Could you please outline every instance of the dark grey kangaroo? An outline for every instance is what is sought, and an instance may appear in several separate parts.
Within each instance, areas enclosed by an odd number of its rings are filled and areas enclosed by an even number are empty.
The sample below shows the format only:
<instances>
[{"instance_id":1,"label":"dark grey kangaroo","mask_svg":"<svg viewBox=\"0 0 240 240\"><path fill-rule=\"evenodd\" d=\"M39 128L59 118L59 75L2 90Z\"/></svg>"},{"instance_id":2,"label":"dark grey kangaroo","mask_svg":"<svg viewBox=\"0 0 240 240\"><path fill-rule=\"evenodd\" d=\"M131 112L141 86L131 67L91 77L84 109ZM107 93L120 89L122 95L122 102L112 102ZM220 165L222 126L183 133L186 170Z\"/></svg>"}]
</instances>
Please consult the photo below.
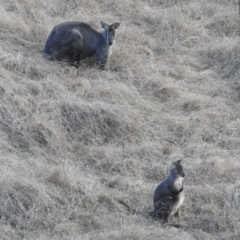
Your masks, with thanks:
<instances>
[{"instance_id":1,"label":"dark grey kangaroo","mask_svg":"<svg viewBox=\"0 0 240 240\"><path fill-rule=\"evenodd\" d=\"M111 25L101 22L101 25L104 30L103 32L99 32L94 29L87 24L82 22L66 22L61 24L54 27L49 36L45 45L43 56L48 58L52 60L60 61L64 61L68 62L72 64L78 64L81 59L88 57L96 56L96 60L101 66L105 68L109 58L110 53L110 49L115 40L115 30L119 27L120 23L115 23Z\"/></svg>"},{"instance_id":2,"label":"dark grey kangaroo","mask_svg":"<svg viewBox=\"0 0 240 240\"><path fill-rule=\"evenodd\" d=\"M180 208L183 203L184 200L183 181L185 175L183 171L183 168L181 164L181 160L172 163L169 174L166 180L161 183L156 189L154 193L153 199L154 205L154 209L155 210L150 213L149 214L154 217L160 218L164 220L164 222L169 222L169 217L172 215L176 215L180 218Z\"/></svg>"}]
</instances>

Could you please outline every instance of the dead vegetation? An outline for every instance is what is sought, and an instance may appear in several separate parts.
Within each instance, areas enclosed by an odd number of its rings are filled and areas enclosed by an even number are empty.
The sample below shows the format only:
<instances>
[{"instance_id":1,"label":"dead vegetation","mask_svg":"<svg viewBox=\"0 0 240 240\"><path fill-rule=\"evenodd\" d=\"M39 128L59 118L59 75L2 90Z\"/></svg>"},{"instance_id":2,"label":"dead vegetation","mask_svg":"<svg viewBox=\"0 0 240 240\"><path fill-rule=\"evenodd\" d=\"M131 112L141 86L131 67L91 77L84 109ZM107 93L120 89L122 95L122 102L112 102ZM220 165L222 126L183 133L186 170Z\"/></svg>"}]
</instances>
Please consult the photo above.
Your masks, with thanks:
<instances>
[{"instance_id":1,"label":"dead vegetation","mask_svg":"<svg viewBox=\"0 0 240 240\"><path fill-rule=\"evenodd\" d=\"M161 239L239 239L240 231L239 136L240 100L239 67L240 59L238 1L218 1L194 0L174 1L161 0L142 1L124 0L120 2L95 0L87 1L62 0L54 1L0 0L0 139L0 238L5 240L14 239ZM77 69L64 63L51 62L41 58L44 44L50 31L55 25L68 20L84 21L99 29L99 21L121 23L110 61L110 71L100 71L87 60ZM152 195L155 188L165 177L171 162L180 158L184 159L186 199L181 220L174 219L172 224L181 224L181 228L167 227L148 217L148 212L153 209Z\"/></svg>"}]
</instances>

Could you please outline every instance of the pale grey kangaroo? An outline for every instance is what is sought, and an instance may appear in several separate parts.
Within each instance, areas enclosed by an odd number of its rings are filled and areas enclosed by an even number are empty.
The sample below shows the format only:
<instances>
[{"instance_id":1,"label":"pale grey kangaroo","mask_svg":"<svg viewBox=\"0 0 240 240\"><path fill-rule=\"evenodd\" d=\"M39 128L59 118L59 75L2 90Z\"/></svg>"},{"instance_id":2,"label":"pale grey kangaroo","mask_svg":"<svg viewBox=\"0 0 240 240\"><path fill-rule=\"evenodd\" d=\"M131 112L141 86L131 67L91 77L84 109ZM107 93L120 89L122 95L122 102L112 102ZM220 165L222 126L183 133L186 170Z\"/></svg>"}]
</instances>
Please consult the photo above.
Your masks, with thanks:
<instances>
[{"instance_id":1,"label":"pale grey kangaroo","mask_svg":"<svg viewBox=\"0 0 240 240\"><path fill-rule=\"evenodd\" d=\"M156 189L154 193L153 199L154 205L154 209L155 210L148 214L152 215L151 216L163 219L165 223L166 222L169 223L169 217L176 214L179 218L180 216L180 208L183 203L184 200L183 181L185 175L183 171L183 168L181 164L181 160L172 163L169 174L166 180L161 183Z\"/></svg>"},{"instance_id":2,"label":"pale grey kangaroo","mask_svg":"<svg viewBox=\"0 0 240 240\"><path fill-rule=\"evenodd\" d=\"M110 53L110 49L115 40L115 30L119 27L120 23L116 23L109 25L101 21L101 25L104 30L103 32L99 32L94 29L87 24L82 22L72 22L66 22L58 25L54 27L49 36L46 42L43 54L45 58L46 57L52 60L59 61L64 61L68 62L72 64L78 64L81 59L88 57L96 56L96 61L104 68L108 67L106 65L108 61Z\"/></svg>"}]
</instances>

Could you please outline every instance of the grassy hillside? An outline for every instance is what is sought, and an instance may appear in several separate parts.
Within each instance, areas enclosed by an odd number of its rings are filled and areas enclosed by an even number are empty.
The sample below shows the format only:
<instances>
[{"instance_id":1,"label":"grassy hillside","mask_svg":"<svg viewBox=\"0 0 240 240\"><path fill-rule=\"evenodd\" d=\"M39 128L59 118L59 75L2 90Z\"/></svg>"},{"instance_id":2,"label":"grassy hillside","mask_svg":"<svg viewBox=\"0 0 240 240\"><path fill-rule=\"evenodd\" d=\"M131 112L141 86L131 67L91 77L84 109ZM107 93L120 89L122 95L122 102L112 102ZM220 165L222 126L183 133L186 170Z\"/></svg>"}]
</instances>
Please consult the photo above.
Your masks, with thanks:
<instances>
[{"instance_id":1,"label":"grassy hillside","mask_svg":"<svg viewBox=\"0 0 240 240\"><path fill-rule=\"evenodd\" d=\"M240 74L239 13L237 0L181 0L138 0L107 1L99 0L0 0L0 167L0 236L1 240L24 239L65 239L69 240L82 239L86 240L169 239L240 239L240 182L239 178L240 164ZM51 62L42 58L42 51L49 33L55 25L68 20L84 21L100 30L100 20L108 23L121 22L120 27L117 31L117 40L110 60L109 71L101 71L86 61L77 69L64 63ZM153 209L152 197L154 189L166 177L171 162L178 159L184 159L186 197L181 220L174 218L170 222L183 224L181 228L168 227L148 217L148 212Z\"/></svg>"}]
</instances>

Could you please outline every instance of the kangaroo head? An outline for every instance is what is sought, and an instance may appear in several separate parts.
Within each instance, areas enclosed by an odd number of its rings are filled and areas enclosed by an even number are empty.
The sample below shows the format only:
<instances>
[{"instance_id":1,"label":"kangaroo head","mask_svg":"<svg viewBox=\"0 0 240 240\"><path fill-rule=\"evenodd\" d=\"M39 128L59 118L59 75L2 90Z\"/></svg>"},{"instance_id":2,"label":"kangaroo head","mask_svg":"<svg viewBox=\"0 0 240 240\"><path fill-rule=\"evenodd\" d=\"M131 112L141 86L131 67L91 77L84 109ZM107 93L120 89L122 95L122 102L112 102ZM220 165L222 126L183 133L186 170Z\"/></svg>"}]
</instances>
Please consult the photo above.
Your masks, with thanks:
<instances>
[{"instance_id":1,"label":"kangaroo head","mask_svg":"<svg viewBox=\"0 0 240 240\"><path fill-rule=\"evenodd\" d=\"M103 22L100 22L102 27L105 31L103 33L105 40L110 47L114 42L115 40L115 31L120 25L120 23L114 23L111 25L109 25Z\"/></svg>"},{"instance_id":2,"label":"kangaroo head","mask_svg":"<svg viewBox=\"0 0 240 240\"><path fill-rule=\"evenodd\" d=\"M183 166L181 165L181 161L183 160L179 160L177 161L172 163L170 171L174 176L175 178L182 177L182 179L185 175L183 170Z\"/></svg>"}]
</instances>

